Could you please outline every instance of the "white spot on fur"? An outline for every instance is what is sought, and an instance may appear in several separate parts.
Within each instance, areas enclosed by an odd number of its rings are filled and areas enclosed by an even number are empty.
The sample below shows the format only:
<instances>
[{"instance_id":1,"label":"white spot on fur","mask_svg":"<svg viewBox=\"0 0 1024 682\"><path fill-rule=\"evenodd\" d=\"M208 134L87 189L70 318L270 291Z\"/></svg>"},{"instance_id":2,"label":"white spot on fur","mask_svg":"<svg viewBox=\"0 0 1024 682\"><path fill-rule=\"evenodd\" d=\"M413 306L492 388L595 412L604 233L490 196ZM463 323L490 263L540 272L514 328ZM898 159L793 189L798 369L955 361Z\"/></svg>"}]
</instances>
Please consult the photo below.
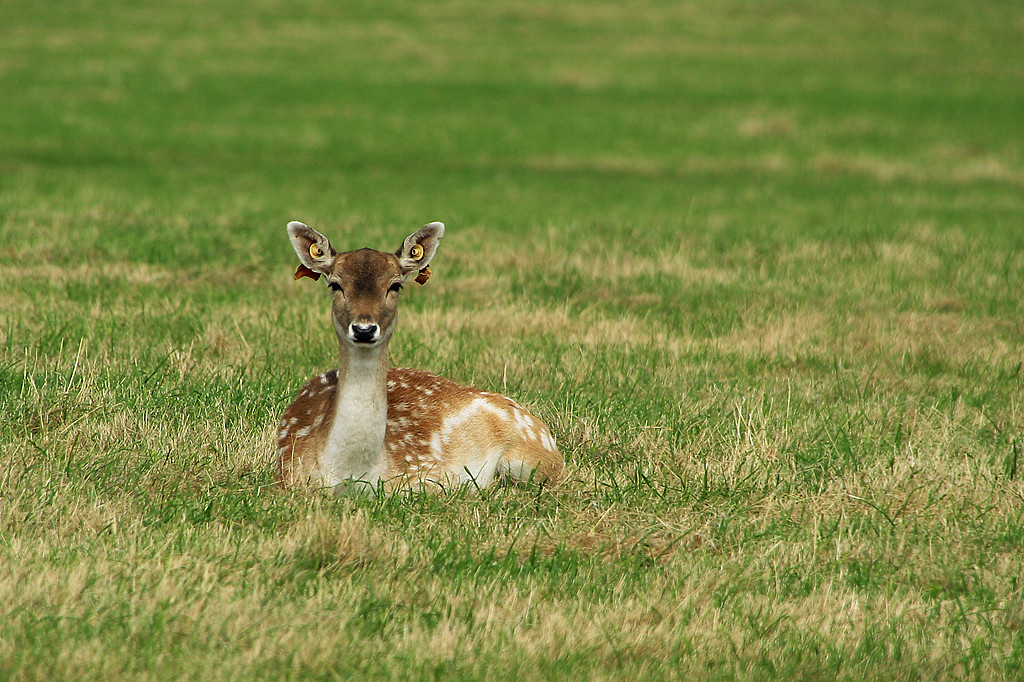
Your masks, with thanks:
<instances>
[{"instance_id":1,"label":"white spot on fur","mask_svg":"<svg viewBox=\"0 0 1024 682\"><path fill-rule=\"evenodd\" d=\"M518 409L515 409L513 413L516 425L520 430L525 432L531 428L530 420L527 417L525 413Z\"/></svg>"}]
</instances>

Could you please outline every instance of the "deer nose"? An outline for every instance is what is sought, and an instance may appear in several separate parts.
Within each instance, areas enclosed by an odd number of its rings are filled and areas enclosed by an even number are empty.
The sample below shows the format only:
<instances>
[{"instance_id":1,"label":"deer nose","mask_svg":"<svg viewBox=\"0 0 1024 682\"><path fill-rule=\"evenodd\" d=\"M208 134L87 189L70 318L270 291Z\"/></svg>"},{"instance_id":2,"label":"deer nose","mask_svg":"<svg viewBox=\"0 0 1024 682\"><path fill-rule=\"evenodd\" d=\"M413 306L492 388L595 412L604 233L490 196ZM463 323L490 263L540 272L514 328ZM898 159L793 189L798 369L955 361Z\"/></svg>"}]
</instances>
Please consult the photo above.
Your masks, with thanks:
<instances>
[{"instance_id":1,"label":"deer nose","mask_svg":"<svg viewBox=\"0 0 1024 682\"><path fill-rule=\"evenodd\" d=\"M373 343L377 338L379 327L375 324L367 324L353 323L350 327L350 333L352 340L358 343Z\"/></svg>"}]
</instances>

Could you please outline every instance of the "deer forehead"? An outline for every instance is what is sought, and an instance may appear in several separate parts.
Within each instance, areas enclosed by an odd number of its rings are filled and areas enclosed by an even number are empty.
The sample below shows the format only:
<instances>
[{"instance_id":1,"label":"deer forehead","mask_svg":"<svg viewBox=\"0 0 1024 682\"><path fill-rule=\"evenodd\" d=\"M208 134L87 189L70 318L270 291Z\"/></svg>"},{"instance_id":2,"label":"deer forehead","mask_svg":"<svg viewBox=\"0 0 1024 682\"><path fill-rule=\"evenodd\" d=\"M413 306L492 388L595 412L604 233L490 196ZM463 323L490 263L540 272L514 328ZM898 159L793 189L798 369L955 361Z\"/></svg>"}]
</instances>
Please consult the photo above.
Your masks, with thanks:
<instances>
[{"instance_id":1,"label":"deer forehead","mask_svg":"<svg viewBox=\"0 0 1024 682\"><path fill-rule=\"evenodd\" d=\"M380 295L397 279L402 276L398 258L393 254L385 253L373 249L365 248L358 250L339 254L335 260L333 268L333 275L340 280L347 293L354 295Z\"/></svg>"}]
</instances>

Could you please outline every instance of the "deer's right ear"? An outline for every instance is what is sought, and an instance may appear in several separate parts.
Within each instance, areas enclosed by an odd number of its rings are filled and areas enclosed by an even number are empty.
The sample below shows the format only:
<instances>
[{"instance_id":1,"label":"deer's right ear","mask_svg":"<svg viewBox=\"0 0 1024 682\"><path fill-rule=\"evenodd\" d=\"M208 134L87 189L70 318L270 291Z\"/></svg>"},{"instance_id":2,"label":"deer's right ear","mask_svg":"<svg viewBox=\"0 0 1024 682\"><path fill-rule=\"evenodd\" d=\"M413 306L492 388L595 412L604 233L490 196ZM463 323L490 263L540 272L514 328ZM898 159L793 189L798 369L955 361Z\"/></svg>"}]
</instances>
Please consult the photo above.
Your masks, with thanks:
<instances>
[{"instance_id":1,"label":"deer's right ear","mask_svg":"<svg viewBox=\"0 0 1024 682\"><path fill-rule=\"evenodd\" d=\"M440 239L444 236L445 230L444 224L440 222L432 222L424 226L407 237L395 255L399 257L399 262L404 276L408 276L411 272L418 270L426 270L435 254L439 245Z\"/></svg>"},{"instance_id":2,"label":"deer's right ear","mask_svg":"<svg viewBox=\"0 0 1024 682\"><path fill-rule=\"evenodd\" d=\"M336 253L327 238L312 228L298 221L293 221L288 224L287 229L291 243L301 263L295 274L295 279L306 276L316 280L322 275L330 275Z\"/></svg>"}]
</instances>

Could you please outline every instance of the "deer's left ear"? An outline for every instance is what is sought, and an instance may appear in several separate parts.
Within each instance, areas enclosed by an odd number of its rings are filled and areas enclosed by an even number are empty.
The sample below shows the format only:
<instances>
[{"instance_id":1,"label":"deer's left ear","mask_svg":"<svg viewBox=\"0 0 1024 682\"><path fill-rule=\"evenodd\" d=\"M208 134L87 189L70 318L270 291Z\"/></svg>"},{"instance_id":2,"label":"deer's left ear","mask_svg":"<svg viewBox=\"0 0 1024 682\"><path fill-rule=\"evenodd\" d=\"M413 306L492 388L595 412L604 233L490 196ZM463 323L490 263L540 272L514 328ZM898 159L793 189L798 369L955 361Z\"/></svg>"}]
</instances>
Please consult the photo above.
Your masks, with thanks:
<instances>
[{"instance_id":1,"label":"deer's left ear","mask_svg":"<svg viewBox=\"0 0 1024 682\"><path fill-rule=\"evenodd\" d=\"M424 226L406 238L401 247L395 254L399 259L403 275L408 276L411 272L425 270L434 256L445 231L444 223L438 222L432 222Z\"/></svg>"},{"instance_id":2,"label":"deer's left ear","mask_svg":"<svg viewBox=\"0 0 1024 682\"><path fill-rule=\"evenodd\" d=\"M321 274L326 275L330 274L336 253L327 238L315 230L300 222L294 221L288 224L287 229L289 238L301 264L296 272L295 279L306 276L316 280Z\"/></svg>"}]
</instances>

